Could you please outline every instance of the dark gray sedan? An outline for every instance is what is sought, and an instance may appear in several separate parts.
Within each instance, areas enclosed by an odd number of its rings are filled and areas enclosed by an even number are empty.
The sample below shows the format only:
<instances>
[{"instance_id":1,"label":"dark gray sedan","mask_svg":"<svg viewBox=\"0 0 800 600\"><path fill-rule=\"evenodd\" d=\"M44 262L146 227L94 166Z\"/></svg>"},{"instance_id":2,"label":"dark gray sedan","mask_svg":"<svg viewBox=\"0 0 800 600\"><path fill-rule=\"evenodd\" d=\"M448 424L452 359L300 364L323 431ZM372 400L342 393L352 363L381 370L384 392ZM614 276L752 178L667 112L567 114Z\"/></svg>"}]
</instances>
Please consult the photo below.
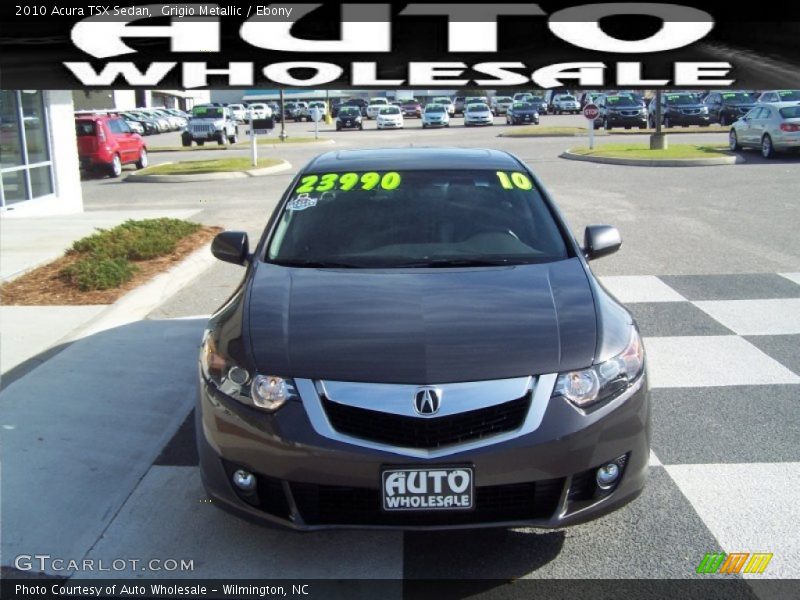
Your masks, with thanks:
<instances>
[{"instance_id":1,"label":"dark gray sedan","mask_svg":"<svg viewBox=\"0 0 800 600\"><path fill-rule=\"evenodd\" d=\"M201 347L197 435L203 481L215 504L246 517L298 529L346 527L411 529L527 526L553 528L584 522L617 509L637 497L644 486L649 461L650 411L643 344L631 316L594 278L587 261L615 252L621 244L618 232L609 226L588 226L582 246L575 239L540 180L516 157L492 149L399 149L328 152L311 161L291 183L258 241L251 249L246 233L224 232L215 239L212 250L217 257L246 267L240 287L210 319Z\"/></svg>"}]
</instances>

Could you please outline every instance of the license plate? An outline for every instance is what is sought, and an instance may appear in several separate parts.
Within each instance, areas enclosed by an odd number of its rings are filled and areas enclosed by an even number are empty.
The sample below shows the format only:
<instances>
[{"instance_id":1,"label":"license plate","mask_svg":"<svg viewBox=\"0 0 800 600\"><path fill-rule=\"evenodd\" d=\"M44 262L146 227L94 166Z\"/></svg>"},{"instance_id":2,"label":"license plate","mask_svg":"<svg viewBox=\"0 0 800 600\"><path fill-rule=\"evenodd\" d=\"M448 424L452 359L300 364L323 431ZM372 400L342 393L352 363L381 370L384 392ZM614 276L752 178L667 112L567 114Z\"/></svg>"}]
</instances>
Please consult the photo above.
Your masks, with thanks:
<instances>
[{"instance_id":1,"label":"license plate","mask_svg":"<svg viewBox=\"0 0 800 600\"><path fill-rule=\"evenodd\" d=\"M387 511L398 511L411 510L415 511L466 510L474 508L474 479L473 468L468 466L424 468L391 468L382 471L382 488L383 508Z\"/></svg>"}]
</instances>

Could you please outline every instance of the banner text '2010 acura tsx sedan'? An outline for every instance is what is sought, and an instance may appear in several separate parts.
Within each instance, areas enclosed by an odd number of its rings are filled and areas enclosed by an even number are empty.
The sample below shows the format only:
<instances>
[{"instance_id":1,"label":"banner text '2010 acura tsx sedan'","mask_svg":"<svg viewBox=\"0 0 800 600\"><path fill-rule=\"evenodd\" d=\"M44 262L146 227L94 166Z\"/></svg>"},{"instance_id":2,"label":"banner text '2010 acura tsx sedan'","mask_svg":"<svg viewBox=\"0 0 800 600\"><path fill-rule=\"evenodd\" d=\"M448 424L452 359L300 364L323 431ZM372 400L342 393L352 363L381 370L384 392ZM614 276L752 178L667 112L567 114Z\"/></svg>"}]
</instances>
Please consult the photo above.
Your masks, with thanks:
<instances>
[{"instance_id":1,"label":"banner text '2010 acura tsx sedan'","mask_svg":"<svg viewBox=\"0 0 800 600\"><path fill-rule=\"evenodd\" d=\"M313 159L292 182L253 249L244 233L224 232L215 239L212 250L218 258L247 266L241 285L209 321L201 347L197 437L204 485L216 504L246 517L298 529L374 527L407 529L528 526L550 528L579 523L613 511L637 497L644 485L649 460L650 412L643 345L632 317L596 280L586 262L619 249L619 232L608 226L587 227L583 246L577 243L538 177L516 157L496 150L406 148L330 152Z\"/></svg>"}]
</instances>

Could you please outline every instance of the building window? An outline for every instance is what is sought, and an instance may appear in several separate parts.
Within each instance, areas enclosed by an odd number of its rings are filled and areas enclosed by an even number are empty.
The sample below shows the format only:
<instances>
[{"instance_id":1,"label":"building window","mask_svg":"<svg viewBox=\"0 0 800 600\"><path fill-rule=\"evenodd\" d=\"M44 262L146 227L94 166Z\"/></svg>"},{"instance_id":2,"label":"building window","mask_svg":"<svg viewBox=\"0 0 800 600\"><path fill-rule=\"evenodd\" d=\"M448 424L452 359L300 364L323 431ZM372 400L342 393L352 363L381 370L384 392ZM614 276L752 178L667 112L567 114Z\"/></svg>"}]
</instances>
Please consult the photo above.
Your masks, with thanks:
<instances>
[{"instance_id":1,"label":"building window","mask_svg":"<svg viewBox=\"0 0 800 600\"><path fill-rule=\"evenodd\" d=\"M53 168L49 143L48 125L41 91L24 91L0 90L0 206L6 206L10 204L53 194L54 190Z\"/></svg>"}]
</instances>

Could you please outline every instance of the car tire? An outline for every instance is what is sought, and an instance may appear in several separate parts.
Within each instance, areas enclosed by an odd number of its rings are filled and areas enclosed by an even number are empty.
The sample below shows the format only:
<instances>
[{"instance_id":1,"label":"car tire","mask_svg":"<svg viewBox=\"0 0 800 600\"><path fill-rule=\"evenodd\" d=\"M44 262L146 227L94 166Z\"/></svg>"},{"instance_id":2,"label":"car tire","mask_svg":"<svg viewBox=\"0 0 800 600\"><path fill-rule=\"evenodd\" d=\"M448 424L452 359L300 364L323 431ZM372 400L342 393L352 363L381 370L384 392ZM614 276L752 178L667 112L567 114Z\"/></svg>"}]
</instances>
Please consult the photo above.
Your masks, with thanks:
<instances>
[{"instance_id":1,"label":"car tire","mask_svg":"<svg viewBox=\"0 0 800 600\"><path fill-rule=\"evenodd\" d=\"M762 139L761 146L761 150L762 156L766 159L772 159L775 155L775 151L774 147L773 142L769 134L766 134Z\"/></svg>"},{"instance_id":2,"label":"car tire","mask_svg":"<svg viewBox=\"0 0 800 600\"><path fill-rule=\"evenodd\" d=\"M654 129L656 128L655 121L653 117L648 117L648 121L647 124L650 129Z\"/></svg>"},{"instance_id":3,"label":"car tire","mask_svg":"<svg viewBox=\"0 0 800 600\"><path fill-rule=\"evenodd\" d=\"M227 145L228 141L228 139L227 135L223 132L221 132L217 139L218 145L223 146Z\"/></svg>"},{"instance_id":4,"label":"car tire","mask_svg":"<svg viewBox=\"0 0 800 600\"><path fill-rule=\"evenodd\" d=\"M363 130L363 123L361 124L359 124L359 130Z\"/></svg>"},{"instance_id":5,"label":"car tire","mask_svg":"<svg viewBox=\"0 0 800 600\"><path fill-rule=\"evenodd\" d=\"M612 128L607 118L604 118L603 121L603 128L606 130L611 130Z\"/></svg>"},{"instance_id":6,"label":"car tire","mask_svg":"<svg viewBox=\"0 0 800 600\"><path fill-rule=\"evenodd\" d=\"M341 131L341 125L337 124L336 127L336 131Z\"/></svg>"},{"instance_id":7,"label":"car tire","mask_svg":"<svg viewBox=\"0 0 800 600\"><path fill-rule=\"evenodd\" d=\"M120 177L122 173L122 163L120 158L118 154L115 154L109 167L110 176L115 178Z\"/></svg>"},{"instance_id":8,"label":"car tire","mask_svg":"<svg viewBox=\"0 0 800 600\"><path fill-rule=\"evenodd\" d=\"M233 145L238 143L238 133L234 133L233 135L228 138L229 143Z\"/></svg>"},{"instance_id":9,"label":"car tire","mask_svg":"<svg viewBox=\"0 0 800 600\"><path fill-rule=\"evenodd\" d=\"M147 152L145 148L141 148L139 156L139 160L135 163L136 169L143 169L147 167L149 162Z\"/></svg>"},{"instance_id":10,"label":"car tire","mask_svg":"<svg viewBox=\"0 0 800 600\"><path fill-rule=\"evenodd\" d=\"M724 113L721 113L719 117L719 124L722 126L727 126L728 124L727 119Z\"/></svg>"},{"instance_id":11,"label":"car tire","mask_svg":"<svg viewBox=\"0 0 800 600\"><path fill-rule=\"evenodd\" d=\"M731 128L729 135L729 147L731 151L737 151L741 149L741 146L738 141L738 137L735 130Z\"/></svg>"},{"instance_id":12,"label":"car tire","mask_svg":"<svg viewBox=\"0 0 800 600\"><path fill-rule=\"evenodd\" d=\"M673 125L669 117L667 116L665 116L663 120L663 124L665 128L671 128Z\"/></svg>"},{"instance_id":13,"label":"car tire","mask_svg":"<svg viewBox=\"0 0 800 600\"><path fill-rule=\"evenodd\" d=\"M190 139L192 138L182 138L182 146L185 147L191 147L192 140Z\"/></svg>"}]
</instances>

